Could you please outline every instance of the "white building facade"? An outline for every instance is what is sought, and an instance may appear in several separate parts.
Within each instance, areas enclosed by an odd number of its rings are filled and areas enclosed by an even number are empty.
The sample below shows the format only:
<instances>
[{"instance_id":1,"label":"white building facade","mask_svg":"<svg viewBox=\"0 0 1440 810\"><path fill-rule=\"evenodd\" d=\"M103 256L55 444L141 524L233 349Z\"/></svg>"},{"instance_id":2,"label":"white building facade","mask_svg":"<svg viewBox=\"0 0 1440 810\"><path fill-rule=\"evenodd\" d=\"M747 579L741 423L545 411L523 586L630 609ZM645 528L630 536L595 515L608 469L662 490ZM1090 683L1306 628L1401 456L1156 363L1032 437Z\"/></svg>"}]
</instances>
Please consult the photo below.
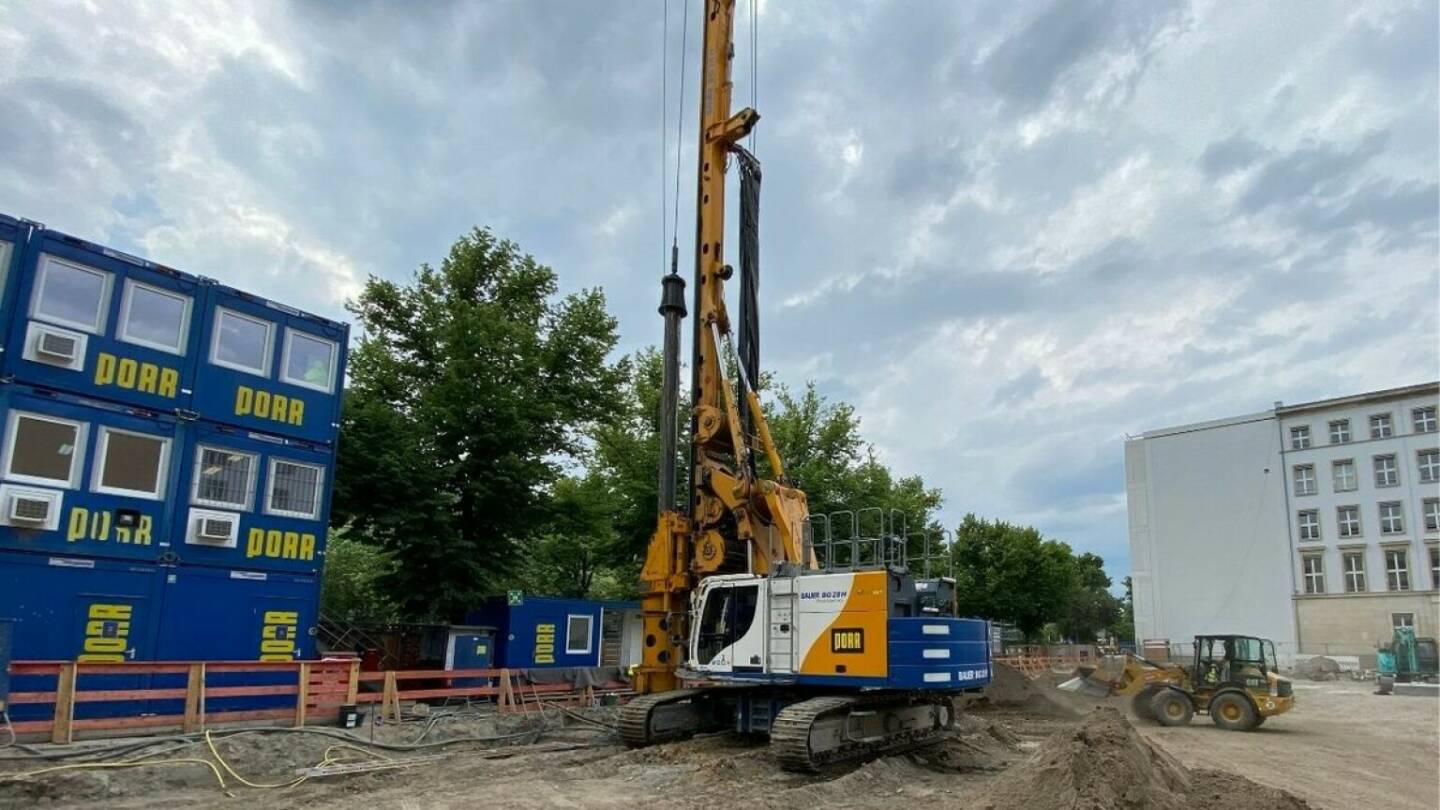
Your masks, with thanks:
<instances>
[{"instance_id":1,"label":"white building facade","mask_svg":"<svg viewBox=\"0 0 1440 810\"><path fill-rule=\"evenodd\" d=\"M1126 442L1127 491L1137 638L1184 642L1197 633L1238 632L1273 638L1281 654L1310 653L1371 657L1398 625L1414 626L1420 636L1440 636L1440 431L1436 431L1440 384L1434 383L1288 406L1241 417L1148 432Z\"/></svg>"}]
</instances>

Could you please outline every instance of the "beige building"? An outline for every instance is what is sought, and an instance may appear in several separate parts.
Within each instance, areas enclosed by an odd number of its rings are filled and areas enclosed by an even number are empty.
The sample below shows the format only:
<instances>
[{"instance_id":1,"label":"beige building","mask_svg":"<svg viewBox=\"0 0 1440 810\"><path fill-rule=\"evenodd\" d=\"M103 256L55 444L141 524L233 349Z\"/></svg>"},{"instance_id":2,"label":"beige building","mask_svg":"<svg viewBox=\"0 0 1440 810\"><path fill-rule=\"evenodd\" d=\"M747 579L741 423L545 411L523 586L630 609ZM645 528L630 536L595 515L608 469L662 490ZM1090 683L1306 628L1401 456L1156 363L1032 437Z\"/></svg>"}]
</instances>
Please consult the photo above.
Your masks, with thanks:
<instances>
[{"instance_id":1,"label":"beige building","mask_svg":"<svg viewBox=\"0 0 1440 810\"><path fill-rule=\"evenodd\" d=\"M1147 432L1126 442L1127 493L1137 638L1183 642L1196 633L1248 633L1273 639L1282 657L1311 653L1360 656L1367 664L1397 626L1412 626L1421 637L1440 637L1440 433L1437 429L1440 383L1425 384L1288 406L1277 402L1270 411Z\"/></svg>"}]
</instances>

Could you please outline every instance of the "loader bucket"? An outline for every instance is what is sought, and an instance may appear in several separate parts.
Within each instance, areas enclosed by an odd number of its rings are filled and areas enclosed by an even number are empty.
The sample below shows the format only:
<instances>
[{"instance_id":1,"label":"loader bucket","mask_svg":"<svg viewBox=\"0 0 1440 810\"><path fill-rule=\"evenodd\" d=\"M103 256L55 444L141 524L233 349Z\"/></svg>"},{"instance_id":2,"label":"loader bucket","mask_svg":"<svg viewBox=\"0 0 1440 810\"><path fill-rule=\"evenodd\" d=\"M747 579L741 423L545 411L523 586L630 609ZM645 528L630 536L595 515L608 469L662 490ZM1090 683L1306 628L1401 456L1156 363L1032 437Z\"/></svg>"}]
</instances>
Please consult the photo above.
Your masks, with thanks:
<instances>
[{"instance_id":1,"label":"loader bucket","mask_svg":"<svg viewBox=\"0 0 1440 810\"><path fill-rule=\"evenodd\" d=\"M1074 671L1069 679L1057 685L1058 689L1069 691L1092 697L1105 697L1111 694L1113 686L1110 682L1094 675L1095 667L1091 666L1080 666Z\"/></svg>"}]
</instances>

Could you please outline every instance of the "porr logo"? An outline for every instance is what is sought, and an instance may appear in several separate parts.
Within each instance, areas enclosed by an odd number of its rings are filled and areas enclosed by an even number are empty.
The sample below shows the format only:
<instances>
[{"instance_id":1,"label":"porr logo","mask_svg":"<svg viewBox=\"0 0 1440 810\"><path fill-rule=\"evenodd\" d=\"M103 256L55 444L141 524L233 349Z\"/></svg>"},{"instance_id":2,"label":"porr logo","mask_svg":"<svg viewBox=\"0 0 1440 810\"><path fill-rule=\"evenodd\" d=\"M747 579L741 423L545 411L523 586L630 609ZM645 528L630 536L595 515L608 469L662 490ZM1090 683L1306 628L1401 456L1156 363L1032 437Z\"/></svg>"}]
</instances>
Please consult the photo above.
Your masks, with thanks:
<instances>
[{"instance_id":1,"label":"porr logo","mask_svg":"<svg viewBox=\"0 0 1440 810\"><path fill-rule=\"evenodd\" d=\"M296 655L296 638L298 630L298 613L293 611L266 611L263 616L262 632L260 648L261 652L259 661L292 661Z\"/></svg>"},{"instance_id":2,"label":"porr logo","mask_svg":"<svg viewBox=\"0 0 1440 810\"><path fill-rule=\"evenodd\" d=\"M130 358L118 358L110 353L100 351L97 355L94 383L99 386L113 385L123 389L139 391L173 399L177 392L179 375L177 370L147 362L140 362Z\"/></svg>"},{"instance_id":3,"label":"porr logo","mask_svg":"<svg viewBox=\"0 0 1440 810\"><path fill-rule=\"evenodd\" d=\"M128 639L133 609L131 605L119 604L95 603L88 609L83 650L76 660L80 662L124 662L128 653Z\"/></svg>"},{"instance_id":4,"label":"porr logo","mask_svg":"<svg viewBox=\"0 0 1440 810\"><path fill-rule=\"evenodd\" d=\"M114 541L120 544L151 545L153 518L141 513L134 528L113 525L112 514L110 510L91 510L79 506L71 508L68 522L67 541L72 543L87 540L98 542L106 542L112 539L112 526Z\"/></svg>"},{"instance_id":5,"label":"porr logo","mask_svg":"<svg viewBox=\"0 0 1440 810\"><path fill-rule=\"evenodd\" d=\"M237 387L234 412L238 416L252 415L260 419L266 419L284 424L299 426L303 425L304 409L304 400L241 385Z\"/></svg>"},{"instance_id":6,"label":"porr logo","mask_svg":"<svg viewBox=\"0 0 1440 810\"><path fill-rule=\"evenodd\" d=\"M246 557L251 558L262 556L277 559L313 560L315 555L316 534L258 528L250 528L247 534Z\"/></svg>"}]
</instances>

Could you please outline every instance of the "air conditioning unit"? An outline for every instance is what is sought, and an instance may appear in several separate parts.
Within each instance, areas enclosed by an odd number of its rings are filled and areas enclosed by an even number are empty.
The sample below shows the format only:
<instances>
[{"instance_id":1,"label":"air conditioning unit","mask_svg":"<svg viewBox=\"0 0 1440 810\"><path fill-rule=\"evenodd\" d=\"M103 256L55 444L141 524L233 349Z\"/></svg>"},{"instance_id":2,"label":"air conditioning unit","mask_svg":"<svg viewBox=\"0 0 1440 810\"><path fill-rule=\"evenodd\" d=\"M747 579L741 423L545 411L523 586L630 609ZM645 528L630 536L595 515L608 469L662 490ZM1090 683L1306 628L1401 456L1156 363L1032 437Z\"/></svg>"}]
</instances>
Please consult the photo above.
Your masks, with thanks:
<instances>
[{"instance_id":1,"label":"air conditioning unit","mask_svg":"<svg viewBox=\"0 0 1440 810\"><path fill-rule=\"evenodd\" d=\"M202 540L226 543L230 541L234 534L235 522L233 518L226 518L210 516L203 516L198 519L197 537Z\"/></svg>"},{"instance_id":2,"label":"air conditioning unit","mask_svg":"<svg viewBox=\"0 0 1440 810\"><path fill-rule=\"evenodd\" d=\"M8 517L11 524L43 526L50 522L55 503L54 499L41 496L16 493L10 497L8 504Z\"/></svg>"},{"instance_id":3,"label":"air conditioning unit","mask_svg":"<svg viewBox=\"0 0 1440 810\"><path fill-rule=\"evenodd\" d=\"M56 360L65 365L72 364L78 357L80 339L75 336L45 330L40 333L36 351L38 355Z\"/></svg>"}]
</instances>

